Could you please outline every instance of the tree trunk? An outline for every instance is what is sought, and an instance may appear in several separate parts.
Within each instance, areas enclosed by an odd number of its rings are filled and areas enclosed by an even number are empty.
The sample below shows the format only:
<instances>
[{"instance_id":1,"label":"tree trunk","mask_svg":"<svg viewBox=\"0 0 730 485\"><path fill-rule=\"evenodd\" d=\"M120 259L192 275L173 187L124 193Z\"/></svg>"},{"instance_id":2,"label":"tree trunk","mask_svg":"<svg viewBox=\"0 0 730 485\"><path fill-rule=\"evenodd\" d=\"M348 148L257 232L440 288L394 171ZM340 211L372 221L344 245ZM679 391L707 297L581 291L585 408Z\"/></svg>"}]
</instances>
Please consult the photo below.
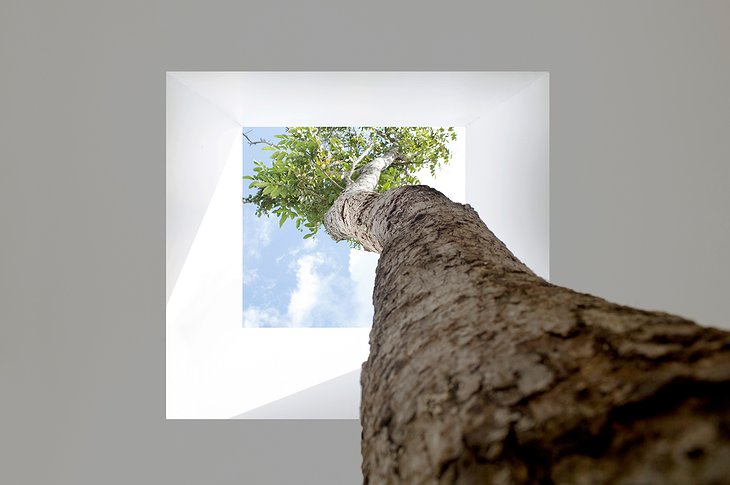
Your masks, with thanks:
<instances>
[{"instance_id":1,"label":"tree trunk","mask_svg":"<svg viewBox=\"0 0 730 485\"><path fill-rule=\"evenodd\" d=\"M370 339L370 355L362 370L362 446L364 482L368 484L483 483L649 484L654 483L730 483L730 335L671 315L628 308L548 283L529 270L490 232L471 207L454 203L430 187L416 186L394 189L381 195L362 190L344 194L328 216L327 231L362 240L365 247L380 252L374 295L375 314Z\"/></svg>"}]
</instances>

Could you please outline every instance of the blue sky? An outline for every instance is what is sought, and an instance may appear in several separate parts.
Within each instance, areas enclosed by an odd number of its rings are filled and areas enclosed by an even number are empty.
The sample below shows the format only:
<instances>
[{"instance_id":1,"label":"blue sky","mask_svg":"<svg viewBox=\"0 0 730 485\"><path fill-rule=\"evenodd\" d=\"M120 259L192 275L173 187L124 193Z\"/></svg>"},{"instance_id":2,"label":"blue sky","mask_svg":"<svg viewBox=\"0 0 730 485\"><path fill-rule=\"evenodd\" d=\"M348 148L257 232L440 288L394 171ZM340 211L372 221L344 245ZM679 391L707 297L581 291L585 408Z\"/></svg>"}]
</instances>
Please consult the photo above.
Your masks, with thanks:
<instances>
[{"instance_id":1,"label":"blue sky","mask_svg":"<svg viewBox=\"0 0 730 485\"><path fill-rule=\"evenodd\" d=\"M244 203L243 212L243 326L248 328L267 327L369 327L372 320L372 292L377 254L352 249L345 243L334 243L322 229L315 237L303 240L304 233L296 229L293 221L286 221L280 229L276 216L256 218L254 205ZM270 163L270 151L262 151L263 144L250 146L244 139L243 156L243 175L251 175L254 160ZM274 135L283 133L285 128L243 128L251 140L265 139L274 141ZM243 196L249 195L248 180L243 180Z\"/></svg>"}]
</instances>

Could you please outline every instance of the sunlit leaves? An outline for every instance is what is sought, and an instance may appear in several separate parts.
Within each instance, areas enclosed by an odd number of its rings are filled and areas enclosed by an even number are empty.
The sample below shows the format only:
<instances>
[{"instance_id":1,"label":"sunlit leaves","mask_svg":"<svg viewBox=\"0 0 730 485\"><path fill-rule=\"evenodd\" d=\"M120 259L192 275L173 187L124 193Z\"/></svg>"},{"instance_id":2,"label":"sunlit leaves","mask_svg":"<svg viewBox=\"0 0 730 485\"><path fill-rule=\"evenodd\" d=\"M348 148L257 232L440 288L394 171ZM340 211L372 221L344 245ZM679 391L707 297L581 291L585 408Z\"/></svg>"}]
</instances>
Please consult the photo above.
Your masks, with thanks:
<instances>
[{"instance_id":1,"label":"sunlit leaves","mask_svg":"<svg viewBox=\"0 0 730 485\"><path fill-rule=\"evenodd\" d=\"M263 149L271 152L271 161L254 161L253 175L243 178L251 181L248 187L256 191L244 198L244 202L255 204L257 215L272 214L278 216L280 226L292 219L298 229L306 232L305 239L315 235L323 223L325 213L351 180L356 180L360 169L375 158L383 155L395 147L402 156L382 173L376 191L380 192L399 186L420 183L414 173L425 167L434 175L440 165L449 161L450 156L447 143L457 138L453 128L401 127L290 127Z\"/></svg>"}]
</instances>

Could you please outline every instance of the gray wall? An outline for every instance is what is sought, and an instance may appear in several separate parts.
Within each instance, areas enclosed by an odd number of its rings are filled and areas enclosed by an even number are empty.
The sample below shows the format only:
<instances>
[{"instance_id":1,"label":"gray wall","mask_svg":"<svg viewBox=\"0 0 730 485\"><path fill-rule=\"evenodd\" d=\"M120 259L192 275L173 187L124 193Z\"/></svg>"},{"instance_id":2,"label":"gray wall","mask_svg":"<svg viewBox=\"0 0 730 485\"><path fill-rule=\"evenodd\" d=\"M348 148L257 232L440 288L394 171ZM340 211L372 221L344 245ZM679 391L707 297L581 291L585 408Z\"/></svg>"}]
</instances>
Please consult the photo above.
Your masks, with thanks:
<instances>
[{"instance_id":1,"label":"gray wall","mask_svg":"<svg viewBox=\"0 0 730 485\"><path fill-rule=\"evenodd\" d=\"M551 273L553 281L618 300L695 316L713 324L727 323L724 299L729 292L728 161L730 154L730 57L730 2L676 1L614 2L421 2L314 2L41 2L5 0L0 8L0 134L0 222L2 229L0 271L0 483L252 483L358 483L358 425L354 422L165 422L164 415L165 193L164 152L165 70L327 69L332 70L530 70L551 72Z\"/></svg>"}]
</instances>

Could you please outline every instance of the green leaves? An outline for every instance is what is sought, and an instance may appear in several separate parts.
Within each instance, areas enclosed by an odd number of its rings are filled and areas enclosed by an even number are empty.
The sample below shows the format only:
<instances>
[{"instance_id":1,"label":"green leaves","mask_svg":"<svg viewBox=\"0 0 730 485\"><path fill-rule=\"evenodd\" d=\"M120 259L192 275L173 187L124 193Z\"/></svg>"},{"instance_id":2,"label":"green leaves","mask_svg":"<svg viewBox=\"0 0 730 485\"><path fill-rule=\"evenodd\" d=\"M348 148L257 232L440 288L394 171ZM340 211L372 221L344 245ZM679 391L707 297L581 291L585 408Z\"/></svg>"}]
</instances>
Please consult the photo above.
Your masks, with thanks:
<instances>
[{"instance_id":1,"label":"green leaves","mask_svg":"<svg viewBox=\"0 0 730 485\"><path fill-rule=\"evenodd\" d=\"M270 161L266 163L259 161L254 162L253 175L243 178L251 181L248 188L257 189L254 193L244 198L244 202L256 205L256 215L273 214L278 217L280 227L288 220L293 220L297 228L305 233L305 238L313 237L322 225L325 213L351 180L356 180L360 169L375 158L384 154L393 148L397 148L402 157L382 173L376 191L380 192L399 186L420 183L414 173L425 167L433 174L440 165L449 161L448 141L456 139L454 128L398 127L289 127L284 134L274 136L278 140L262 149L272 152Z\"/></svg>"}]
</instances>

